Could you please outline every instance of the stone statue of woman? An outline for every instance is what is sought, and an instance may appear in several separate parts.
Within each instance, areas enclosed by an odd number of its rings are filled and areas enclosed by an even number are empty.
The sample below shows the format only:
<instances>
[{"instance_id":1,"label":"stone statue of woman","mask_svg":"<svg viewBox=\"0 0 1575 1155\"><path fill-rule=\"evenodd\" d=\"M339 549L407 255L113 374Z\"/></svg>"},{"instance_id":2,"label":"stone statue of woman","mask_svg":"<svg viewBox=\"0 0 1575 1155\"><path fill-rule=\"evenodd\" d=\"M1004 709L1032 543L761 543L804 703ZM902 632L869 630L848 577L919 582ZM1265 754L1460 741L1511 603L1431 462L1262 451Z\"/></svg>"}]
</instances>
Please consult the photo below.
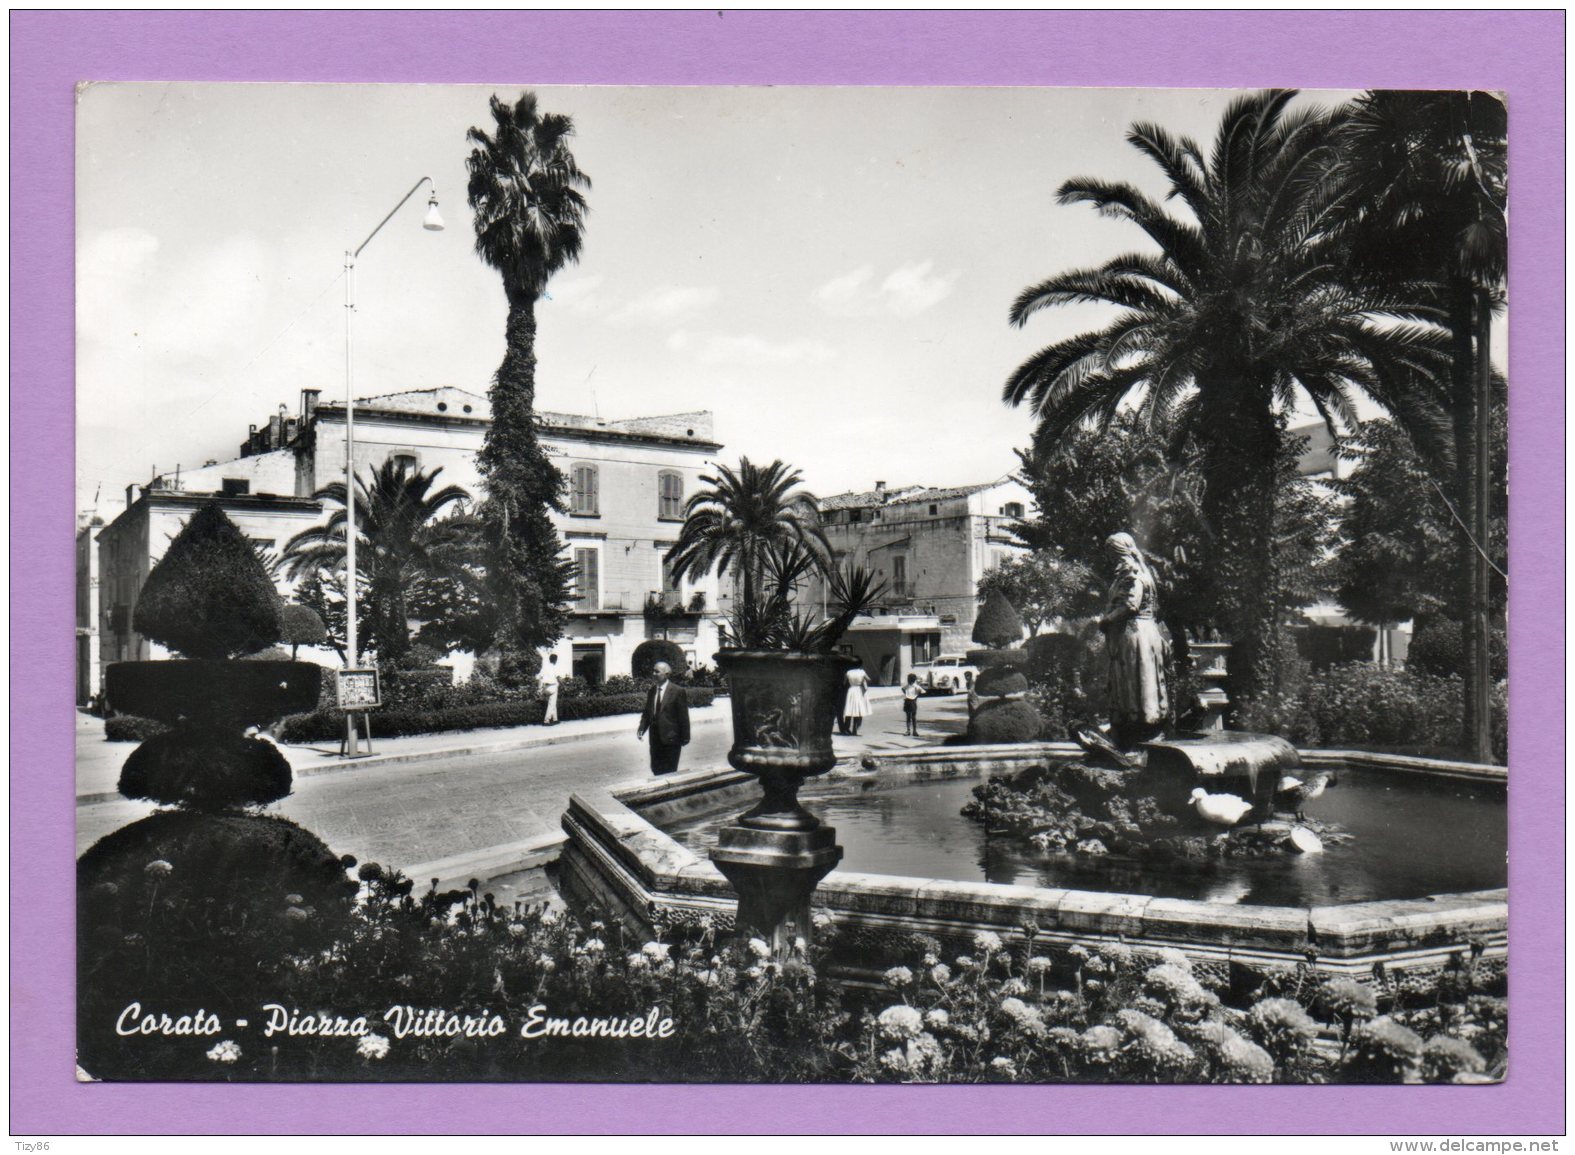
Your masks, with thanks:
<instances>
[{"instance_id":1,"label":"stone statue of woman","mask_svg":"<svg viewBox=\"0 0 1575 1155\"><path fill-rule=\"evenodd\" d=\"M1131 534L1118 532L1106 539L1106 547L1117 569L1107 597L1107 608L1098 621L1105 638L1108 663L1108 688L1111 739L1124 751L1160 735L1169 712L1169 697L1166 681L1167 643L1156 622L1158 585L1146 560Z\"/></svg>"}]
</instances>

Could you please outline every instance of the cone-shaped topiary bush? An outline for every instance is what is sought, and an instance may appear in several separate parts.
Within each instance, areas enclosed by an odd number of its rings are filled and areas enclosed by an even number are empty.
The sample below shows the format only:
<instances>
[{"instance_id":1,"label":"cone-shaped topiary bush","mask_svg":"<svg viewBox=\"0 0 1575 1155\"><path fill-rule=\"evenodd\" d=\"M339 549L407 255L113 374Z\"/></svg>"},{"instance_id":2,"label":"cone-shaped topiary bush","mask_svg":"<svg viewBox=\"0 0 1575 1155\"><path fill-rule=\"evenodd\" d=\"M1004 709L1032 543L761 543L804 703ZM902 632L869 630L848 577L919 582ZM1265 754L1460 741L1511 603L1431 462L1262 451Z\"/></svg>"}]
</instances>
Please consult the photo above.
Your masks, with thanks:
<instances>
[{"instance_id":1,"label":"cone-shaped topiary bush","mask_svg":"<svg viewBox=\"0 0 1575 1155\"><path fill-rule=\"evenodd\" d=\"M162 560L150 572L134 610L133 629L187 658L223 659L254 652L273 644L281 638L280 601L273 584L250 543L215 501L201 507L171 543Z\"/></svg>"},{"instance_id":2,"label":"cone-shaped topiary bush","mask_svg":"<svg viewBox=\"0 0 1575 1155\"><path fill-rule=\"evenodd\" d=\"M1015 644L1023 637L1024 626L1016 610L999 591L992 590L988 595L975 623L971 639L976 643L1000 650Z\"/></svg>"}]
</instances>

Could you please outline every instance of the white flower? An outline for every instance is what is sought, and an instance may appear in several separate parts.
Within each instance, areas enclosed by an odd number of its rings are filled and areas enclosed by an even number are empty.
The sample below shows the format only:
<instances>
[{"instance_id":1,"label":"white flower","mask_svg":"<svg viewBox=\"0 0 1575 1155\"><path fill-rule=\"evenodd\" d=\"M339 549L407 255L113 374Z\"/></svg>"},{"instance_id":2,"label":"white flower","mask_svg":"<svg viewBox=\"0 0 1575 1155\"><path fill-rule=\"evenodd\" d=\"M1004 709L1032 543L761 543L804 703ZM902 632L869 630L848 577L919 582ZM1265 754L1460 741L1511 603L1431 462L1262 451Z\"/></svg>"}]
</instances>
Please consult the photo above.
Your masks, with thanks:
<instances>
[{"instance_id":1,"label":"white flower","mask_svg":"<svg viewBox=\"0 0 1575 1155\"><path fill-rule=\"evenodd\" d=\"M556 969L556 965L555 961L550 955L543 953L538 958L537 963L543 971L549 973Z\"/></svg>"},{"instance_id":2,"label":"white flower","mask_svg":"<svg viewBox=\"0 0 1575 1155\"><path fill-rule=\"evenodd\" d=\"M887 986L897 989L911 985L913 981L913 974L909 968L902 966L889 968L884 974L884 980Z\"/></svg>"},{"instance_id":3,"label":"white flower","mask_svg":"<svg viewBox=\"0 0 1575 1155\"><path fill-rule=\"evenodd\" d=\"M589 954L599 953L605 950L605 944L599 939L594 938L586 941L580 948L584 953Z\"/></svg>"},{"instance_id":4,"label":"white flower","mask_svg":"<svg viewBox=\"0 0 1575 1155\"><path fill-rule=\"evenodd\" d=\"M541 922L543 926L555 926L560 920L558 916L555 912L549 910L542 915Z\"/></svg>"},{"instance_id":5,"label":"white flower","mask_svg":"<svg viewBox=\"0 0 1575 1155\"><path fill-rule=\"evenodd\" d=\"M600 931L605 929L605 923L600 920L593 920L590 925L590 929L593 931Z\"/></svg>"},{"instance_id":6,"label":"white flower","mask_svg":"<svg viewBox=\"0 0 1575 1155\"><path fill-rule=\"evenodd\" d=\"M830 915L824 912L816 912L812 914L812 926L816 929L825 929L831 925L832 919Z\"/></svg>"},{"instance_id":7,"label":"white flower","mask_svg":"<svg viewBox=\"0 0 1575 1155\"><path fill-rule=\"evenodd\" d=\"M807 952L807 942L804 937L800 936L793 939L792 949L796 952L802 954Z\"/></svg>"},{"instance_id":8,"label":"white flower","mask_svg":"<svg viewBox=\"0 0 1575 1155\"><path fill-rule=\"evenodd\" d=\"M360 1038L357 1044L357 1053L364 1058L371 1059L382 1059L389 1053L390 1045L387 1038L376 1034L368 1034Z\"/></svg>"},{"instance_id":9,"label":"white flower","mask_svg":"<svg viewBox=\"0 0 1575 1155\"><path fill-rule=\"evenodd\" d=\"M760 966L756 965L748 968L745 972L746 976L754 980L759 980L764 976L765 972Z\"/></svg>"},{"instance_id":10,"label":"white flower","mask_svg":"<svg viewBox=\"0 0 1575 1155\"><path fill-rule=\"evenodd\" d=\"M938 964L939 960L938 956L932 953L926 953L921 960L924 967L932 967Z\"/></svg>"},{"instance_id":11,"label":"white flower","mask_svg":"<svg viewBox=\"0 0 1575 1155\"><path fill-rule=\"evenodd\" d=\"M992 931L981 931L975 933L972 939L975 950L982 954L988 955L1002 951L1004 944L999 935Z\"/></svg>"},{"instance_id":12,"label":"white flower","mask_svg":"<svg viewBox=\"0 0 1575 1155\"><path fill-rule=\"evenodd\" d=\"M896 1041L904 1041L915 1038L921 1033L923 1026L923 1019L918 1009L902 1004L887 1007L880 1013L877 1020L880 1032L883 1037Z\"/></svg>"},{"instance_id":13,"label":"white flower","mask_svg":"<svg viewBox=\"0 0 1575 1155\"><path fill-rule=\"evenodd\" d=\"M648 969L648 960L642 955L638 953L631 953L628 957L628 966L631 971L638 971Z\"/></svg>"},{"instance_id":14,"label":"white flower","mask_svg":"<svg viewBox=\"0 0 1575 1155\"><path fill-rule=\"evenodd\" d=\"M1052 969L1053 964L1051 959L1045 956L1036 956L1028 961L1026 968L1029 973L1034 974L1041 974Z\"/></svg>"},{"instance_id":15,"label":"white flower","mask_svg":"<svg viewBox=\"0 0 1575 1155\"><path fill-rule=\"evenodd\" d=\"M1011 996L1019 996L1028 993L1028 984L1019 978L1014 977L1007 980L1002 984L1000 989L1003 994Z\"/></svg>"},{"instance_id":16,"label":"white flower","mask_svg":"<svg viewBox=\"0 0 1575 1155\"><path fill-rule=\"evenodd\" d=\"M526 935L527 929L524 924L517 922L510 922L507 928L510 935L517 938Z\"/></svg>"},{"instance_id":17,"label":"white flower","mask_svg":"<svg viewBox=\"0 0 1575 1155\"><path fill-rule=\"evenodd\" d=\"M225 1040L220 1042L206 1052L206 1057L213 1061L223 1063L234 1063L242 1056L241 1048L233 1041Z\"/></svg>"},{"instance_id":18,"label":"white flower","mask_svg":"<svg viewBox=\"0 0 1575 1155\"><path fill-rule=\"evenodd\" d=\"M975 961L971 956L961 955L955 961L958 968L962 970L972 969L976 965Z\"/></svg>"},{"instance_id":19,"label":"white flower","mask_svg":"<svg viewBox=\"0 0 1575 1155\"><path fill-rule=\"evenodd\" d=\"M645 943L642 948L642 953L653 962L659 963L667 961L670 953L670 945L653 941Z\"/></svg>"},{"instance_id":20,"label":"white flower","mask_svg":"<svg viewBox=\"0 0 1575 1155\"><path fill-rule=\"evenodd\" d=\"M949 1023L949 1013L943 1008L932 1008L924 1014L924 1025L931 1029L938 1029L945 1028Z\"/></svg>"},{"instance_id":21,"label":"white flower","mask_svg":"<svg viewBox=\"0 0 1575 1155\"><path fill-rule=\"evenodd\" d=\"M749 939L748 944L748 948L757 958L764 959L770 957L771 953L771 949L767 943L762 939L757 937Z\"/></svg>"},{"instance_id":22,"label":"white flower","mask_svg":"<svg viewBox=\"0 0 1575 1155\"><path fill-rule=\"evenodd\" d=\"M991 1060L990 1065L992 1072L998 1077L1006 1079L1016 1078L1018 1071L1015 1063L1010 1057L998 1056Z\"/></svg>"},{"instance_id":23,"label":"white flower","mask_svg":"<svg viewBox=\"0 0 1575 1155\"><path fill-rule=\"evenodd\" d=\"M149 862L144 868L146 874L156 877L164 877L170 875L174 868L167 860L157 859ZM223 1061L234 1061L232 1060L219 1060Z\"/></svg>"},{"instance_id":24,"label":"white flower","mask_svg":"<svg viewBox=\"0 0 1575 1155\"><path fill-rule=\"evenodd\" d=\"M937 962L931 968L929 973L932 980L938 985L943 985L948 982L951 976L951 972L949 967L942 963Z\"/></svg>"}]
</instances>

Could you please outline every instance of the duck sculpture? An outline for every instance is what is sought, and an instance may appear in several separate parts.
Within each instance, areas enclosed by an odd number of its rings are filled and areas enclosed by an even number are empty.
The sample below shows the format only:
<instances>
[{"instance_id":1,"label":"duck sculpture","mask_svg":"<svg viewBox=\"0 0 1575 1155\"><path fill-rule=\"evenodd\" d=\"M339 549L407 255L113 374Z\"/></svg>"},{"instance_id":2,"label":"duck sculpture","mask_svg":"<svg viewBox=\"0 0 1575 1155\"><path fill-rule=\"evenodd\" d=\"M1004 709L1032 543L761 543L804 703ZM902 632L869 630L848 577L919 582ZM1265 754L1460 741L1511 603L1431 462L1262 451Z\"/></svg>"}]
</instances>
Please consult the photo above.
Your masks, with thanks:
<instances>
[{"instance_id":1,"label":"duck sculpture","mask_svg":"<svg viewBox=\"0 0 1575 1155\"><path fill-rule=\"evenodd\" d=\"M1274 800L1276 807L1283 810L1293 810L1298 820L1306 819L1303 808L1306 802L1316 799L1322 795L1327 787L1338 784L1337 779L1330 770L1315 770L1282 775L1276 786Z\"/></svg>"},{"instance_id":2,"label":"duck sculpture","mask_svg":"<svg viewBox=\"0 0 1575 1155\"><path fill-rule=\"evenodd\" d=\"M1200 787L1191 791L1190 800L1199 816L1212 823L1228 827L1234 826L1254 808L1250 803L1235 795L1229 794L1211 794Z\"/></svg>"}]
</instances>

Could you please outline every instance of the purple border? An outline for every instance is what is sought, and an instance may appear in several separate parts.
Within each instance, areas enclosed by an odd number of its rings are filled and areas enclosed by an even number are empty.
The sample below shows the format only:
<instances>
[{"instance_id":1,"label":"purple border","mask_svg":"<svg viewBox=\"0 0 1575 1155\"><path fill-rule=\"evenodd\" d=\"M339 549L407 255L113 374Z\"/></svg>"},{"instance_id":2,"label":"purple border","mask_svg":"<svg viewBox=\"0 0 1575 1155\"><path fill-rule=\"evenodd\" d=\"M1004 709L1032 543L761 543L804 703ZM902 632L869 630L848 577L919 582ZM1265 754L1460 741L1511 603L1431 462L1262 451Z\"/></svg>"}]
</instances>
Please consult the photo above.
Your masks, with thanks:
<instances>
[{"instance_id":1,"label":"purple border","mask_svg":"<svg viewBox=\"0 0 1575 1155\"><path fill-rule=\"evenodd\" d=\"M12 13L12 719L12 1133L493 1132L1016 1132L1556 1134L1564 1132L1563 717L1563 12L708 13ZM1513 564L1511 837L1519 852L1510 860L1513 1074L1493 1088L665 1087L291 1085L278 1087L78 1085L72 1081L73 995L72 592L73 396L73 84L81 79L282 81L483 82L510 76L517 83L1103 85L1145 86L1474 87L1508 91L1512 134L1511 508Z\"/></svg>"}]
</instances>

